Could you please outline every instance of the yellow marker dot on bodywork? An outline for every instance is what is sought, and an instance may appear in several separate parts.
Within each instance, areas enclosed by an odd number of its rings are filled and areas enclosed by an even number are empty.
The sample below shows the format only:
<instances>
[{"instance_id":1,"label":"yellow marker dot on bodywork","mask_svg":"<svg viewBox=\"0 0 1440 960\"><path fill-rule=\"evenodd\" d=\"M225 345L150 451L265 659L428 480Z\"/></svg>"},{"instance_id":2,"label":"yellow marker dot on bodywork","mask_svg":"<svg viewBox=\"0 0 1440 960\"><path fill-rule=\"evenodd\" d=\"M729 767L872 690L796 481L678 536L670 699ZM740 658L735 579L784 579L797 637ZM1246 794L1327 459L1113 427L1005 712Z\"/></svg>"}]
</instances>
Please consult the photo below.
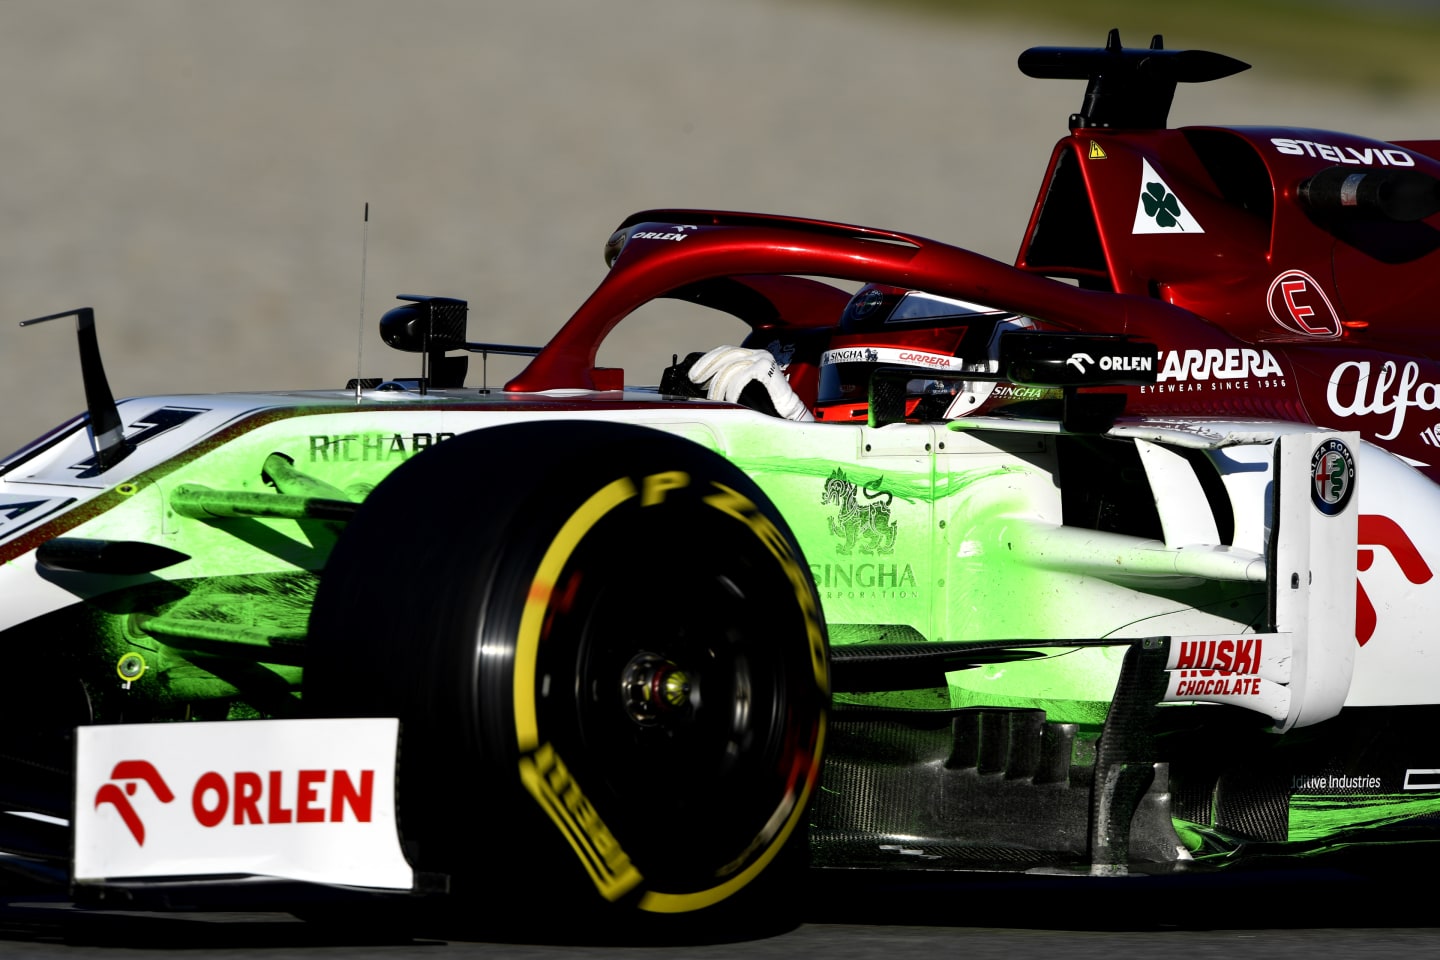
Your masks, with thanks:
<instances>
[{"instance_id":1,"label":"yellow marker dot on bodywork","mask_svg":"<svg viewBox=\"0 0 1440 960\"><path fill-rule=\"evenodd\" d=\"M148 668L143 656L136 652L132 651L126 653L119 658L116 665L116 672L120 679L128 683L140 679Z\"/></svg>"}]
</instances>

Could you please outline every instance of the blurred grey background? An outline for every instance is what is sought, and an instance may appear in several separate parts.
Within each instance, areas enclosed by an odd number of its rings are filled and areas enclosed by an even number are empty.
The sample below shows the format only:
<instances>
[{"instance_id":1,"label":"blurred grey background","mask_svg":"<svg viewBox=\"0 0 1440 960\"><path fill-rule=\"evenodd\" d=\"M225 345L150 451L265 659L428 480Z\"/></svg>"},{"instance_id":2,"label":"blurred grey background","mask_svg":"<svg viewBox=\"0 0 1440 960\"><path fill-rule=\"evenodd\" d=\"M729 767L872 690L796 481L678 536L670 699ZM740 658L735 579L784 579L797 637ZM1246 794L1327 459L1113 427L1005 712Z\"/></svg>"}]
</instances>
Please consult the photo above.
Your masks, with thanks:
<instances>
[{"instance_id":1,"label":"blurred grey background","mask_svg":"<svg viewBox=\"0 0 1440 960\"><path fill-rule=\"evenodd\" d=\"M373 326L398 293L434 293L470 299L472 339L540 343L603 277L602 243L627 213L655 206L709 207L795 214L902 229L1012 260L1051 147L1080 101L1084 85L1022 78L1014 58L1030 44L1102 44L1106 27L1121 26L1128 46L1165 31L1167 46L1212 48L1256 63L1242 76L1179 90L1171 123L1278 123L1340 129L1385 138L1440 138L1440 97L1429 79L1349 71L1363 29L1276 51L1270 70L1259 28L1225 29L1230 4L1218 1L1201 30L1163 5L1016 3L885 3L854 0L126 0L0 0L0 454L83 408L72 321L19 330L18 320L82 306L96 307L104 358L116 395L340 386L356 372L361 314L362 209L370 203L362 362L366 375L413 375L419 364L380 345ZM720 335L694 326L641 334L622 326L601 361L626 366L630 382L653 382L671 353L715 345ZM508 374L492 359L491 382Z\"/></svg>"}]
</instances>

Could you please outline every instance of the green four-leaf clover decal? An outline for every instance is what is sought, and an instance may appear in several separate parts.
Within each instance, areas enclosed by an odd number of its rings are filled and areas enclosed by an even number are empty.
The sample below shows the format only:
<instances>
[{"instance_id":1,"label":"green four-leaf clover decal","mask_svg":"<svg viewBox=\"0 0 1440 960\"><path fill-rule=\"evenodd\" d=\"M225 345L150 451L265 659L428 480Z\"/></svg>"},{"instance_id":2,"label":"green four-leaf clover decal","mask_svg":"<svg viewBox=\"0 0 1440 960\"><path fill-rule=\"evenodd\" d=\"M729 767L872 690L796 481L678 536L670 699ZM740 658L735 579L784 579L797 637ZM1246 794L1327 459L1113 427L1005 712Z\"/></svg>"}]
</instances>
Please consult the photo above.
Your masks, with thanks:
<instances>
[{"instance_id":1,"label":"green four-leaf clover decal","mask_svg":"<svg viewBox=\"0 0 1440 960\"><path fill-rule=\"evenodd\" d=\"M1147 215L1155 219L1158 226L1164 228L1180 226L1179 221L1182 211L1179 203L1174 194L1168 192L1163 183L1154 182L1146 184L1146 192L1140 195Z\"/></svg>"}]
</instances>

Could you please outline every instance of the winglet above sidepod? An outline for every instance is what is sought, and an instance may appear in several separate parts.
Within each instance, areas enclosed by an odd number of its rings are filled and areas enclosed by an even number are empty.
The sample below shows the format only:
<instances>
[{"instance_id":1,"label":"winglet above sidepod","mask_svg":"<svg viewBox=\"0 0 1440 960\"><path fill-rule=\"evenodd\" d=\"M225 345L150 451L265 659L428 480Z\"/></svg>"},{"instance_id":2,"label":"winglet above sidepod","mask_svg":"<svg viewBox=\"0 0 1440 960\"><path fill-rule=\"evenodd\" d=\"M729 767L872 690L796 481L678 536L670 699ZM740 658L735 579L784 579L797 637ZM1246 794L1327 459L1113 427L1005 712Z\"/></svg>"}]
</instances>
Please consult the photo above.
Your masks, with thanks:
<instances>
[{"instance_id":1,"label":"winglet above sidepod","mask_svg":"<svg viewBox=\"0 0 1440 960\"><path fill-rule=\"evenodd\" d=\"M98 344L93 308L85 307L20 322L21 327L72 316L77 317L77 334L82 372L82 376L97 464L106 470L125 457L132 449L125 441L117 406L104 371Z\"/></svg>"}]
</instances>

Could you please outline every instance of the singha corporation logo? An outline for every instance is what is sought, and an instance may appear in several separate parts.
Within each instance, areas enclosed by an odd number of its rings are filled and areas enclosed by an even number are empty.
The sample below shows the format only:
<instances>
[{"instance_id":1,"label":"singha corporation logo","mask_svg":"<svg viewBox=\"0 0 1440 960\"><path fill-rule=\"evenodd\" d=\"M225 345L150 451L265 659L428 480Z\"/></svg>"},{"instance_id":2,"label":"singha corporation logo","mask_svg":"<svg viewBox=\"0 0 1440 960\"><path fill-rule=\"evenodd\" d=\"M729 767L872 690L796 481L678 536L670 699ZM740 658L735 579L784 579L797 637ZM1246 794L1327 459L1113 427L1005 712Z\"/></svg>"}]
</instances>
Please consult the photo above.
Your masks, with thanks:
<instances>
[{"instance_id":1,"label":"singha corporation logo","mask_svg":"<svg viewBox=\"0 0 1440 960\"><path fill-rule=\"evenodd\" d=\"M121 818L139 845L144 846L146 832L143 822L130 801L130 797L135 795L138 782L144 782L162 803L171 803L174 799L174 795L154 765L141 759L118 762L112 770L111 782L102 785L97 791L94 805L97 810L102 803L108 803L115 807Z\"/></svg>"},{"instance_id":2,"label":"singha corporation logo","mask_svg":"<svg viewBox=\"0 0 1440 960\"><path fill-rule=\"evenodd\" d=\"M836 552L842 555L851 555L857 547L864 554L893 554L898 531L898 522L891 520L890 506L893 496L882 491L871 492L848 480L842 469L837 467L827 479L821 499L821 505L836 505L839 514L828 518L830 532L842 541ZM861 495L867 502L860 502Z\"/></svg>"}]
</instances>

